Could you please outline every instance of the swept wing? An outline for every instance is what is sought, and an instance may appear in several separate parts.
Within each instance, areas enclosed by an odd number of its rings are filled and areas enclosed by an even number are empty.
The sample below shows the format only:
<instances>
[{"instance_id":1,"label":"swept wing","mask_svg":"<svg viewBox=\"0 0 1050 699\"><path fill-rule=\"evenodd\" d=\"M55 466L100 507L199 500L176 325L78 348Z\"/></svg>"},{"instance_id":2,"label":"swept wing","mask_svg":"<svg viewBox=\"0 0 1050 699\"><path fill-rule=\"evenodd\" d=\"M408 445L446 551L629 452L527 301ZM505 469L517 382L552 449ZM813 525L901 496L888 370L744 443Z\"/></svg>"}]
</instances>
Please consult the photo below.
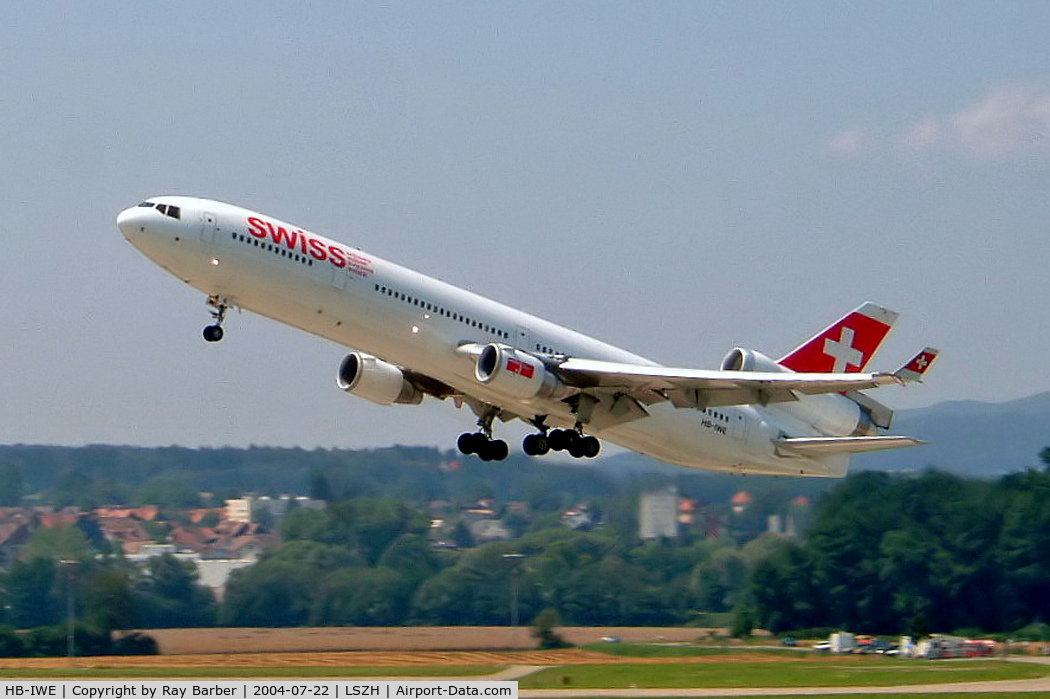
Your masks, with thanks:
<instances>
[{"instance_id":1,"label":"swept wing","mask_svg":"<svg viewBox=\"0 0 1050 699\"><path fill-rule=\"evenodd\" d=\"M679 407L712 407L751 404L766 404L799 400L800 396L863 390L901 381L894 373L789 373L707 370L638 365L577 358L569 358L551 368L565 384L581 389L602 389L607 392L628 395L645 404L668 401Z\"/></svg>"}]
</instances>

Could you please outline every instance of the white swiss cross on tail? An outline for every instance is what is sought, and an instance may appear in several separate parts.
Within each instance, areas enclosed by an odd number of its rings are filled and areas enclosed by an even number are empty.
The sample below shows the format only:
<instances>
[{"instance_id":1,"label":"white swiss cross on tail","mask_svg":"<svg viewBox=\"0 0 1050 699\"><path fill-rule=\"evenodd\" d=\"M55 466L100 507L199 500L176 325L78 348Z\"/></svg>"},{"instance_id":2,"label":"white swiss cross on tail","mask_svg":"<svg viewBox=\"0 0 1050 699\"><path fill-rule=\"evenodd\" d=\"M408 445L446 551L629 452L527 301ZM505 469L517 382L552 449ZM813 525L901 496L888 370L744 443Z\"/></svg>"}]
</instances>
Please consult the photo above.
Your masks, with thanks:
<instances>
[{"instance_id":1,"label":"white swiss cross on tail","mask_svg":"<svg viewBox=\"0 0 1050 699\"><path fill-rule=\"evenodd\" d=\"M922 378L934 361L938 353L937 349L930 347L926 347L921 351L903 367L894 373L898 378L906 382L921 382Z\"/></svg>"},{"instance_id":2,"label":"white swiss cross on tail","mask_svg":"<svg viewBox=\"0 0 1050 699\"><path fill-rule=\"evenodd\" d=\"M842 327L840 341L836 341L829 338L824 339L824 354L833 358L834 362L832 371L836 373L845 373L851 365L858 368L864 365L864 354L853 346L855 331L848 327Z\"/></svg>"},{"instance_id":3,"label":"white swiss cross on tail","mask_svg":"<svg viewBox=\"0 0 1050 699\"><path fill-rule=\"evenodd\" d=\"M817 373L851 373L863 371L889 332L898 316L895 312L870 302L866 302L781 359L778 364L796 372Z\"/></svg>"}]
</instances>

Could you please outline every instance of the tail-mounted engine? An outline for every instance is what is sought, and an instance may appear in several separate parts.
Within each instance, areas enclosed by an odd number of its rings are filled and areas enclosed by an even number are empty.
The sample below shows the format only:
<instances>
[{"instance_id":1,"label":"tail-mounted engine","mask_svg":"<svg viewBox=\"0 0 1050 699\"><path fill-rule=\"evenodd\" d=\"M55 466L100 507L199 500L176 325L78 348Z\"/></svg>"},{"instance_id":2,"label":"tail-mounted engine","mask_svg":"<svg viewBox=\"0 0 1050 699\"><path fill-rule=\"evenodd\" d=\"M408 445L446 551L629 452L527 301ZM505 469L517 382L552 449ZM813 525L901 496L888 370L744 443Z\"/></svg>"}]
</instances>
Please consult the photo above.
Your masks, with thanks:
<instances>
[{"instance_id":1,"label":"tail-mounted engine","mask_svg":"<svg viewBox=\"0 0 1050 699\"><path fill-rule=\"evenodd\" d=\"M876 430L870 407L859 402L850 396L838 394L822 394L801 397L797 402L782 402L771 405L825 434L831 436L859 436L876 434ZM789 369L757 351L738 347L731 350L722 361L721 369L725 371L735 371L791 373ZM855 394L861 399L868 399L865 394Z\"/></svg>"},{"instance_id":2,"label":"tail-mounted engine","mask_svg":"<svg viewBox=\"0 0 1050 699\"><path fill-rule=\"evenodd\" d=\"M542 360L524 351L500 344L490 344L483 347L475 365L475 379L495 391L510 398L521 400L544 399L560 399L568 396L573 390L561 382L554 374L549 371Z\"/></svg>"},{"instance_id":3,"label":"tail-mounted engine","mask_svg":"<svg viewBox=\"0 0 1050 699\"><path fill-rule=\"evenodd\" d=\"M722 360L721 369L725 371L783 372L791 372L787 368L782 366L772 359L754 350L736 347L732 349Z\"/></svg>"},{"instance_id":4,"label":"tail-mounted engine","mask_svg":"<svg viewBox=\"0 0 1050 699\"><path fill-rule=\"evenodd\" d=\"M343 391L366 399L381 405L404 404L416 405L422 402L424 394L405 378L404 372L398 367L373 356L354 351L345 357L340 364L337 373L337 386Z\"/></svg>"}]
</instances>

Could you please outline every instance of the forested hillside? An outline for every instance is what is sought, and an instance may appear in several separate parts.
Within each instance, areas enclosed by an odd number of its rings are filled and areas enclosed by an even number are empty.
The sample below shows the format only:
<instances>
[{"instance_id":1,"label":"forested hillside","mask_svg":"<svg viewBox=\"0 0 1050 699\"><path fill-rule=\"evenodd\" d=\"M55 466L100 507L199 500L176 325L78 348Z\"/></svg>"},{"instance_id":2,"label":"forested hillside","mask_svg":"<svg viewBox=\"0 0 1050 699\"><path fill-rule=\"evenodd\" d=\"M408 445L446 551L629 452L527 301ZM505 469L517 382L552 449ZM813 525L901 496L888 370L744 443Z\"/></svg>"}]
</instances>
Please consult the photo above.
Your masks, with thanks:
<instances>
[{"instance_id":1,"label":"forested hillside","mask_svg":"<svg viewBox=\"0 0 1050 699\"><path fill-rule=\"evenodd\" d=\"M109 446L64 447L0 445L0 506L19 504L24 498L57 506L75 505L86 508L108 505L159 505L171 508L221 505L224 499L251 493L263 495L298 494L330 500L364 497L398 498L422 504L436 500L470 502L494 494L502 501L521 500L542 511L567 507L579 501L646 489L675 486L686 496L724 503L746 482L749 489L812 496L832 486L831 481L794 479L748 479L671 467L648 460L616 457L607 460L581 461L551 457L538 459L515 455L505 462L487 463L455 453L420 447L395 447L367 450L308 450L268 447L204 449Z\"/></svg>"}]
</instances>

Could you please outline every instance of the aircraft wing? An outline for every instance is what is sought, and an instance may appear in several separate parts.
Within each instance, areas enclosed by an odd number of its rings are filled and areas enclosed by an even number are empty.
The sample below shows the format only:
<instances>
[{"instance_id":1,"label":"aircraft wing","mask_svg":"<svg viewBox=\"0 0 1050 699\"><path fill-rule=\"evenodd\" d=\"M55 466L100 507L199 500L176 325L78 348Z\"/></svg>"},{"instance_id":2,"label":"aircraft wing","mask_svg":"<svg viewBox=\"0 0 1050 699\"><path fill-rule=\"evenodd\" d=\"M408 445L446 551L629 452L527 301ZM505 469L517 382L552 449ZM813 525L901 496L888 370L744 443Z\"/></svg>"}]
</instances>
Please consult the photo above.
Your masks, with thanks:
<instances>
[{"instance_id":1,"label":"aircraft wing","mask_svg":"<svg viewBox=\"0 0 1050 699\"><path fill-rule=\"evenodd\" d=\"M910 437L889 435L880 435L876 436L783 438L775 442L778 449L792 452L799 455L814 456L833 454L851 454L888 449L925 445L927 442Z\"/></svg>"},{"instance_id":2,"label":"aircraft wing","mask_svg":"<svg viewBox=\"0 0 1050 699\"><path fill-rule=\"evenodd\" d=\"M551 368L565 384L582 389L598 389L629 396L645 404L669 401L677 407L715 407L755 403L762 404L795 401L802 395L856 391L902 381L897 375L885 373L806 373L703 370L641 365L576 358L569 358Z\"/></svg>"}]
</instances>

